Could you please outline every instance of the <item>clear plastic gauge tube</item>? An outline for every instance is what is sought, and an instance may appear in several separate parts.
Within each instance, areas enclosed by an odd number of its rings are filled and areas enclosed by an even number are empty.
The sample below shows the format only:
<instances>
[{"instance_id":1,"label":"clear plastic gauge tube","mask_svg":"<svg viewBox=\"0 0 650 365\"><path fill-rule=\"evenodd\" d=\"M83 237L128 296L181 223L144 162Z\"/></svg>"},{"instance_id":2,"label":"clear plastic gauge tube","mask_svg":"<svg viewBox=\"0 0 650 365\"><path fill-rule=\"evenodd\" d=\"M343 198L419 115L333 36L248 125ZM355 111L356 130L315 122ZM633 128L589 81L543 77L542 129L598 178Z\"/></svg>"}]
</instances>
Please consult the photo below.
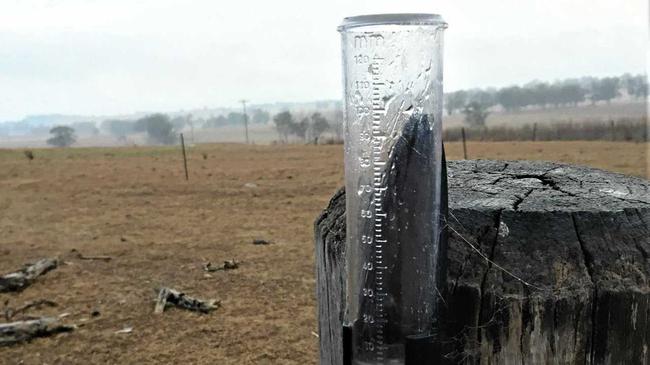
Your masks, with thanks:
<instances>
[{"instance_id":1,"label":"clear plastic gauge tube","mask_svg":"<svg viewBox=\"0 0 650 365\"><path fill-rule=\"evenodd\" d=\"M345 325L351 329L352 364L404 364L407 338L430 335L435 331L438 295L436 284L440 269L438 262L440 231L442 143L441 139L442 95L442 62L443 34L446 24L438 14L385 14L345 18L339 29L342 39L345 103L345 168L347 236L346 249L347 271L347 291Z\"/></svg>"}]
</instances>

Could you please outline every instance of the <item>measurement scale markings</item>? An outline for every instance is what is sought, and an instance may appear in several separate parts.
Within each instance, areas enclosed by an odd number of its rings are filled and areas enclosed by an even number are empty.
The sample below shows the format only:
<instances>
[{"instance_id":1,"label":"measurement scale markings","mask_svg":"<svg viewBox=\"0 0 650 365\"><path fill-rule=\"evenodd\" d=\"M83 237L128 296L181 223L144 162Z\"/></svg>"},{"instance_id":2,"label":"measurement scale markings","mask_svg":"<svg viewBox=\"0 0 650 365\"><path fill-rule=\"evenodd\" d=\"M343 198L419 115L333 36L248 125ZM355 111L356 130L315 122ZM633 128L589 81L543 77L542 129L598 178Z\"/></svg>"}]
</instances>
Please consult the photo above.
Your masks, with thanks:
<instances>
[{"instance_id":1,"label":"measurement scale markings","mask_svg":"<svg viewBox=\"0 0 650 365\"><path fill-rule=\"evenodd\" d=\"M372 183L374 206L374 236L375 287L374 314L375 320L373 325L374 333L371 340L374 345L374 356L379 362L383 362L385 345L384 330L386 324L383 300L386 295L384 285L384 271L388 269L383 262L383 248L387 241L383 236L382 226L386 215L383 210L381 197L386 188L382 186L383 167L387 164L382 159L382 149L385 138L381 130L382 118L385 114L384 106L381 97L381 89L385 84L381 79L381 58L374 56L372 66L372 81L371 106L372 110L371 139L371 163L373 174L373 185Z\"/></svg>"}]
</instances>

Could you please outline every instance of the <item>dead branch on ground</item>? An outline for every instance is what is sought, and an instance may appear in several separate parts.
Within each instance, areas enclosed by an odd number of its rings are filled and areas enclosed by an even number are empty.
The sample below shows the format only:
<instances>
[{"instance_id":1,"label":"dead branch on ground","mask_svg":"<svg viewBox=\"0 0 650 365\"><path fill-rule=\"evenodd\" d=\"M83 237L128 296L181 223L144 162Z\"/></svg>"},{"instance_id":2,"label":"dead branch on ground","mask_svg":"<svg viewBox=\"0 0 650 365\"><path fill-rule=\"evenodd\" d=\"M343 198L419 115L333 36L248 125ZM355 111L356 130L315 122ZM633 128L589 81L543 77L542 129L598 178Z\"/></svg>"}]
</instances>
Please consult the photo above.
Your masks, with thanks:
<instances>
[{"instance_id":1,"label":"dead branch on ground","mask_svg":"<svg viewBox=\"0 0 650 365\"><path fill-rule=\"evenodd\" d=\"M68 332L74 330L75 326L65 325L61 324L56 318L47 317L43 317L38 319L0 324L0 346L4 346L26 341L38 337L44 337L63 332Z\"/></svg>"},{"instance_id":2,"label":"dead branch on ground","mask_svg":"<svg viewBox=\"0 0 650 365\"><path fill-rule=\"evenodd\" d=\"M58 265L58 260L51 258L45 258L40 260L39 260L32 264L28 264L23 268L18 271L10 273L0 277L0 293L5 292L20 291L33 283L37 277L46 273L51 270L55 269Z\"/></svg>"},{"instance_id":3,"label":"dead branch on ground","mask_svg":"<svg viewBox=\"0 0 650 365\"><path fill-rule=\"evenodd\" d=\"M159 289L156 301L154 312L158 314L163 313L167 305L174 305L178 307L192 311L197 311L203 313L208 313L213 310L219 308L221 305L219 300L208 300L206 301L188 296L183 293L173 289L162 287L164 288Z\"/></svg>"},{"instance_id":4,"label":"dead branch on ground","mask_svg":"<svg viewBox=\"0 0 650 365\"><path fill-rule=\"evenodd\" d=\"M204 271L209 272L214 272L222 270L233 270L238 268L239 266L239 262L234 259L230 260L228 260L224 261L223 265L219 266L215 266L210 262L206 262L203 267Z\"/></svg>"},{"instance_id":5,"label":"dead branch on ground","mask_svg":"<svg viewBox=\"0 0 650 365\"><path fill-rule=\"evenodd\" d=\"M58 304L50 300L44 299L32 301L26 303L22 306L15 309L10 307L6 307L4 313L5 311L5 320L9 321L18 314L27 312L29 309L36 308L40 308L44 306L52 307L56 307Z\"/></svg>"}]
</instances>

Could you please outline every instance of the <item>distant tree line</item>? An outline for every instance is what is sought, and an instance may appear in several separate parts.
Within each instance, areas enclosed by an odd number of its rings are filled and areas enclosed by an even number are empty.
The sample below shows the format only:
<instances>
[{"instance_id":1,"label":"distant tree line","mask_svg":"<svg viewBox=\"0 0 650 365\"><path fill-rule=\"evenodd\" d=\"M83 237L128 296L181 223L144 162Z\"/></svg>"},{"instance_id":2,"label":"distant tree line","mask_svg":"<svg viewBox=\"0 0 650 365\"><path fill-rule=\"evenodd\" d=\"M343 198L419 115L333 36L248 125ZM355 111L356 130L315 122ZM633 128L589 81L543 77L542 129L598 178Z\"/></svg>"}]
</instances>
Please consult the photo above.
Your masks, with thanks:
<instances>
[{"instance_id":1,"label":"distant tree line","mask_svg":"<svg viewBox=\"0 0 650 365\"><path fill-rule=\"evenodd\" d=\"M444 95L444 107L448 115L462 113L467 124L474 127L484 127L490 113L501 110L510 111L540 108L556 108L562 106L575 106L579 104L609 102L623 96L630 99L642 99L648 96L648 83L645 75L635 75L625 74L619 77L607 77L603 78L587 77L550 82L533 81L526 84L497 88L461 90ZM109 134L122 141L126 142L128 136L134 134L144 134L150 143L159 144L171 144L176 142L178 133L191 127L192 131L198 128L218 128L228 126L242 126L245 120L243 113L233 111L204 118L194 118L192 114L170 116L166 114L157 113L144 116L136 120L114 119L105 120L98 125L93 122L77 122L70 125L70 131L55 127L49 132L53 135L48 142L53 145L68 145L74 143L76 136L95 136L101 132ZM258 107L248 111L247 120L249 124L273 124L281 142L288 142L290 138L306 141L317 141L323 133L328 132L337 140L341 140L344 131L343 114L340 103L332 108L330 103L317 103L316 108L319 112L309 114L299 111L284 111L272 116L269 112ZM0 133L9 134L20 122L0 124ZM31 131L46 134L50 127L39 126Z\"/></svg>"},{"instance_id":2,"label":"distant tree line","mask_svg":"<svg viewBox=\"0 0 650 365\"><path fill-rule=\"evenodd\" d=\"M308 116L301 118L299 122L293 116L290 111L284 111L275 115L273 119L277 133L281 142L286 143L288 142L290 136L294 136L306 142L308 141L312 141L316 144L323 133L330 129L330 122L320 113L316 112Z\"/></svg>"},{"instance_id":3,"label":"distant tree line","mask_svg":"<svg viewBox=\"0 0 650 365\"><path fill-rule=\"evenodd\" d=\"M135 133L145 133L149 142L156 144L171 144L175 142L177 134L188 127L195 128L215 128L233 125L242 126L244 121L244 113L231 112L226 115L212 116L206 119L195 119L192 114L182 115L171 117L166 114L158 113L147 115L139 119L135 120L111 119L103 121L100 126L101 130L115 137L120 140L125 141L128 136ZM270 114L266 111L259 109L253 109L248 116L250 123L257 124L268 123L271 118Z\"/></svg>"},{"instance_id":4,"label":"distant tree line","mask_svg":"<svg viewBox=\"0 0 650 365\"><path fill-rule=\"evenodd\" d=\"M204 128L215 128L232 125L242 125L244 122L244 114L237 112L231 112L226 115L213 116L204 121L202 120L198 122ZM248 117L250 122L254 124L262 124L270 122L271 117L269 112L259 109L255 109L250 112Z\"/></svg>"},{"instance_id":5,"label":"distant tree line","mask_svg":"<svg viewBox=\"0 0 650 365\"><path fill-rule=\"evenodd\" d=\"M461 90L445 94L444 106L448 115L458 112L464 113L467 124L483 126L487 117L487 110L498 105L507 111L516 111L527 108L541 108L567 106L574 106L588 101L593 104L600 102L608 102L621 96L624 92L632 98L641 99L646 98L648 94L648 83L645 75L635 75L625 74L620 77L610 77L600 78L588 77L577 79L568 79L551 83L534 81L522 86L511 86L498 89L494 88L484 89Z\"/></svg>"}]
</instances>

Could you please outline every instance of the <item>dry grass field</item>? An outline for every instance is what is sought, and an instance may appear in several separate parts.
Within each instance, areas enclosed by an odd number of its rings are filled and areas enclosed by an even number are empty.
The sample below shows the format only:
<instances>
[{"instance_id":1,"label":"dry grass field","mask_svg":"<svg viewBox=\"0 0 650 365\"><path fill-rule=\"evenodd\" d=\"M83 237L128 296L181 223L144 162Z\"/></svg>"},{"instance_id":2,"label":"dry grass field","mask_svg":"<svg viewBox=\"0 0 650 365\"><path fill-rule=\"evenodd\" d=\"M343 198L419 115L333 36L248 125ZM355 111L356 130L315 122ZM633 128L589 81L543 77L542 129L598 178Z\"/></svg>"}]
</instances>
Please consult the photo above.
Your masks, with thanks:
<instances>
[{"instance_id":1,"label":"dry grass field","mask_svg":"<svg viewBox=\"0 0 650 365\"><path fill-rule=\"evenodd\" d=\"M57 302L57 307L30 311L28 315L57 315L68 312L65 322L80 326L76 331L0 349L0 364L79 364L102 363L129 364L170 363L215 364L315 364L317 357L317 333L312 227L313 221L343 181L342 146L255 146L225 145L199 145L189 152L190 180L185 182L179 148L90 148L34 150L35 159L29 163L21 150L0 150L0 273L13 271L28 261L47 256L59 256L65 264L42 277L21 293L0 294L0 306L16 307L30 300L47 299ZM593 142L507 142L499 143L469 143L469 158L541 159L583 164L646 177L648 144ZM205 316L173 308L160 315L153 314L154 287L166 285L198 297L220 299L223 307ZM201 267L207 260L216 263L233 258L241 262L239 269L206 274ZM82 261L70 253L73 248L86 255L110 255L111 261ZM447 145L448 156L453 159L463 156L460 143ZM261 247L251 244L258 237L274 242ZM134 327L130 334L115 334L124 327Z\"/></svg>"}]
</instances>

